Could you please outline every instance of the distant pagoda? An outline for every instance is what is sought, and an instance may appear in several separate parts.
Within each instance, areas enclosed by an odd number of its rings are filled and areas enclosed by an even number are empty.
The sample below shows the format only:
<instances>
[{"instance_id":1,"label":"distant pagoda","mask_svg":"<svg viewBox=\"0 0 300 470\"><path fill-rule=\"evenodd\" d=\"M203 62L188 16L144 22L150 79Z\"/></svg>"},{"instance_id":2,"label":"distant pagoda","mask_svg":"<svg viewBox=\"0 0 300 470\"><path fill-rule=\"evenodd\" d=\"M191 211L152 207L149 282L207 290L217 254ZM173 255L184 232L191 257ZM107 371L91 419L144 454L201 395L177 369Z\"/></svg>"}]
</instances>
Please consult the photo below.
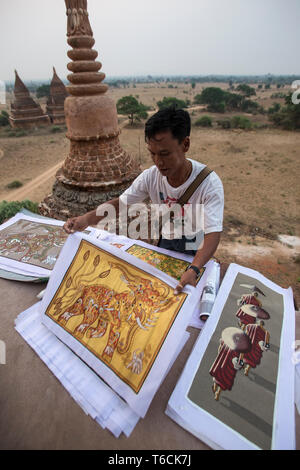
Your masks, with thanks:
<instances>
[{"instance_id":1,"label":"distant pagoda","mask_svg":"<svg viewBox=\"0 0 300 470\"><path fill-rule=\"evenodd\" d=\"M44 114L44 113L40 105L34 101L30 95L29 91L25 85L20 78L16 70L15 71L15 76L14 95L15 99L13 103L11 103L11 113L9 117L10 124L14 128L20 128L25 129L49 125L50 121L48 116Z\"/></svg>"},{"instance_id":2,"label":"distant pagoda","mask_svg":"<svg viewBox=\"0 0 300 470\"><path fill-rule=\"evenodd\" d=\"M51 123L56 124L65 124L64 103L65 99L68 95L66 88L64 84L58 76L54 67L53 68L53 77L50 86L50 95L47 101L46 112L50 119Z\"/></svg>"},{"instance_id":3,"label":"distant pagoda","mask_svg":"<svg viewBox=\"0 0 300 470\"><path fill-rule=\"evenodd\" d=\"M52 192L39 206L41 214L64 220L69 217L80 215L95 208L110 199L117 197L127 188L140 172L138 165L122 148L119 141L119 130L116 106L113 100L106 95L108 85L102 83L106 75L99 71L103 65L95 60L98 55L97 51L92 48L95 42L89 21L87 9L87 0L65 0L67 11L67 42L73 49L68 51L68 56L72 61L67 66L72 73L67 77L72 84L66 87L69 95L65 100L64 106L66 123L68 131L66 135L70 142L70 149L62 167L58 170Z\"/></svg>"}]
</instances>

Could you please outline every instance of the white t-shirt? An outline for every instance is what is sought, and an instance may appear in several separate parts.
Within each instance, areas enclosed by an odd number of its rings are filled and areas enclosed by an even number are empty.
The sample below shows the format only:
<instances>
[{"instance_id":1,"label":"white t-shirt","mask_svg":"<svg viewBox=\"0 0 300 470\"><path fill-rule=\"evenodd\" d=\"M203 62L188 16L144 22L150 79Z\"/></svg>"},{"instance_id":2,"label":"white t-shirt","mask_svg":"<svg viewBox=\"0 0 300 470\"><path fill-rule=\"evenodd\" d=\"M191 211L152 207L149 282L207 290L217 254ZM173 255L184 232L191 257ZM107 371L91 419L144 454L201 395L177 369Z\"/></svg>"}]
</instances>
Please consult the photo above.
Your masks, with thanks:
<instances>
[{"instance_id":1,"label":"white t-shirt","mask_svg":"<svg viewBox=\"0 0 300 470\"><path fill-rule=\"evenodd\" d=\"M155 165L143 171L134 181L131 185L120 197L121 202L129 205L142 202L150 198L153 204L157 205L166 204L170 207L176 203L196 177L205 166L205 165L197 161L189 159L192 164L192 171L187 181L180 186L175 188L168 183L167 178L161 174ZM221 180L215 172L211 172L195 191L189 200L188 205L192 205L192 221L193 230L195 230L195 212L199 211L199 205L202 204L203 214L203 229L205 234L213 232L221 232L223 228L224 195L223 186ZM161 230L164 236L164 228Z\"/></svg>"}]
</instances>

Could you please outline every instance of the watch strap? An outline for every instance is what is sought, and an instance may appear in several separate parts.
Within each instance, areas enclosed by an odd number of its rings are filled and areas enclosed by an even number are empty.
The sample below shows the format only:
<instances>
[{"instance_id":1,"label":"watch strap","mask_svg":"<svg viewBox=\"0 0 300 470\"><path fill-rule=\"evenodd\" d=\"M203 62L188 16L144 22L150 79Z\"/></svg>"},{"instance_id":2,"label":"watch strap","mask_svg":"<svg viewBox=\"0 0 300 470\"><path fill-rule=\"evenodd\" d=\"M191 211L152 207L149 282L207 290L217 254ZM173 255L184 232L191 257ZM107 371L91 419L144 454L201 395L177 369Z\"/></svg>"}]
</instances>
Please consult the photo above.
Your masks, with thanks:
<instances>
[{"instance_id":1,"label":"watch strap","mask_svg":"<svg viewBox=\"0 0 300 470\"><path fill-rule=\"evenodd\" d=\"M197 277L199 277L201 273L200 272L199 268L196 266L191 264L191 265L188 266L186 270L191 269L196 273Z\"/></svg>"}]
</instances>

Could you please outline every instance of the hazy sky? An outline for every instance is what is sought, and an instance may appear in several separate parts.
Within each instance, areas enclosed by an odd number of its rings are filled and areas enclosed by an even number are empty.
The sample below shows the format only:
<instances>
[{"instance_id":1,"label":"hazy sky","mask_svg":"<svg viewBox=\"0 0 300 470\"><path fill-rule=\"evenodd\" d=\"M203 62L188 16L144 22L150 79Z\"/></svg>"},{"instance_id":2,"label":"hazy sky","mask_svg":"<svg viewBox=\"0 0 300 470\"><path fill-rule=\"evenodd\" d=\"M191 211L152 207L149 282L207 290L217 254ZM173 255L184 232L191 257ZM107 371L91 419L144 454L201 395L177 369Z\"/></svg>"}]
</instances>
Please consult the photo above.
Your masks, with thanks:
<instances>
[{"instance_id":1,"label":"hazy sky","mask_svg":"<svg viewBox=\"0 0 300 470\"><path fill-rule=\"evenodd\" d=\"M96 43L94 47L99 53L98 59L103 63L102 71L109 77L124 75L150 75L257 74L300 74L299 57L300 33L300 0L97 0L88 0L88 9ZM70 48L66 42L66 10L64 0L0 0L0 33L1 57L0 80L13 80L15 67L23 79L49 79L52 75L52 66L55 66L60 77L65 78L68 72L66 66L69 60L65 52Z\"/></svg>"}]
</instances>

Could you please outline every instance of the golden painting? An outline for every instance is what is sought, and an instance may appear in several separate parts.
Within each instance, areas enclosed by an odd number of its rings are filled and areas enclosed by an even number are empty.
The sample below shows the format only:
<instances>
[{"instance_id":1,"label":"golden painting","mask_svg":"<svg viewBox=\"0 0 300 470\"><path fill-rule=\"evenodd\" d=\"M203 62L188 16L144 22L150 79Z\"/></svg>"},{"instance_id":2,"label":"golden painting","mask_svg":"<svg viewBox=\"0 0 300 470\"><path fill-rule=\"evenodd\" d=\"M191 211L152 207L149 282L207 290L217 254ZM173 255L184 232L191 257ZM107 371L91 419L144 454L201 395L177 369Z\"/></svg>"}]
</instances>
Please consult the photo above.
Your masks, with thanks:
<instances>
[{"instance_id":1,"label":"golden painting","mask_svg":"<svg viewBox=\"0 0 300 470\"><path fill-rule=\"evenodd\" d=\"M130 254L144 261L160 270L165 273L178 280L180 280L182 275L190 264L190 262L162 253L156 250L152 249L135 244L125 250ZM204 272L206 268L202 267L200 270L200 275L196 282L198 283Z\"/></svg>"},{"instance_id":2,"label":"golden painting","mask_svg":"<svg viewBox=\"0 0 300 470\"><path fill-rule=\"evenodd\" d=\"M186 294L174 295L174 289L160 279L96 246L85 240L82 240L72 262L47 309L45 314L88 349L94 356L105 364L123 381L130 386L135 393L139 392L187 296Z\"/></svg>"}]
</instances>

